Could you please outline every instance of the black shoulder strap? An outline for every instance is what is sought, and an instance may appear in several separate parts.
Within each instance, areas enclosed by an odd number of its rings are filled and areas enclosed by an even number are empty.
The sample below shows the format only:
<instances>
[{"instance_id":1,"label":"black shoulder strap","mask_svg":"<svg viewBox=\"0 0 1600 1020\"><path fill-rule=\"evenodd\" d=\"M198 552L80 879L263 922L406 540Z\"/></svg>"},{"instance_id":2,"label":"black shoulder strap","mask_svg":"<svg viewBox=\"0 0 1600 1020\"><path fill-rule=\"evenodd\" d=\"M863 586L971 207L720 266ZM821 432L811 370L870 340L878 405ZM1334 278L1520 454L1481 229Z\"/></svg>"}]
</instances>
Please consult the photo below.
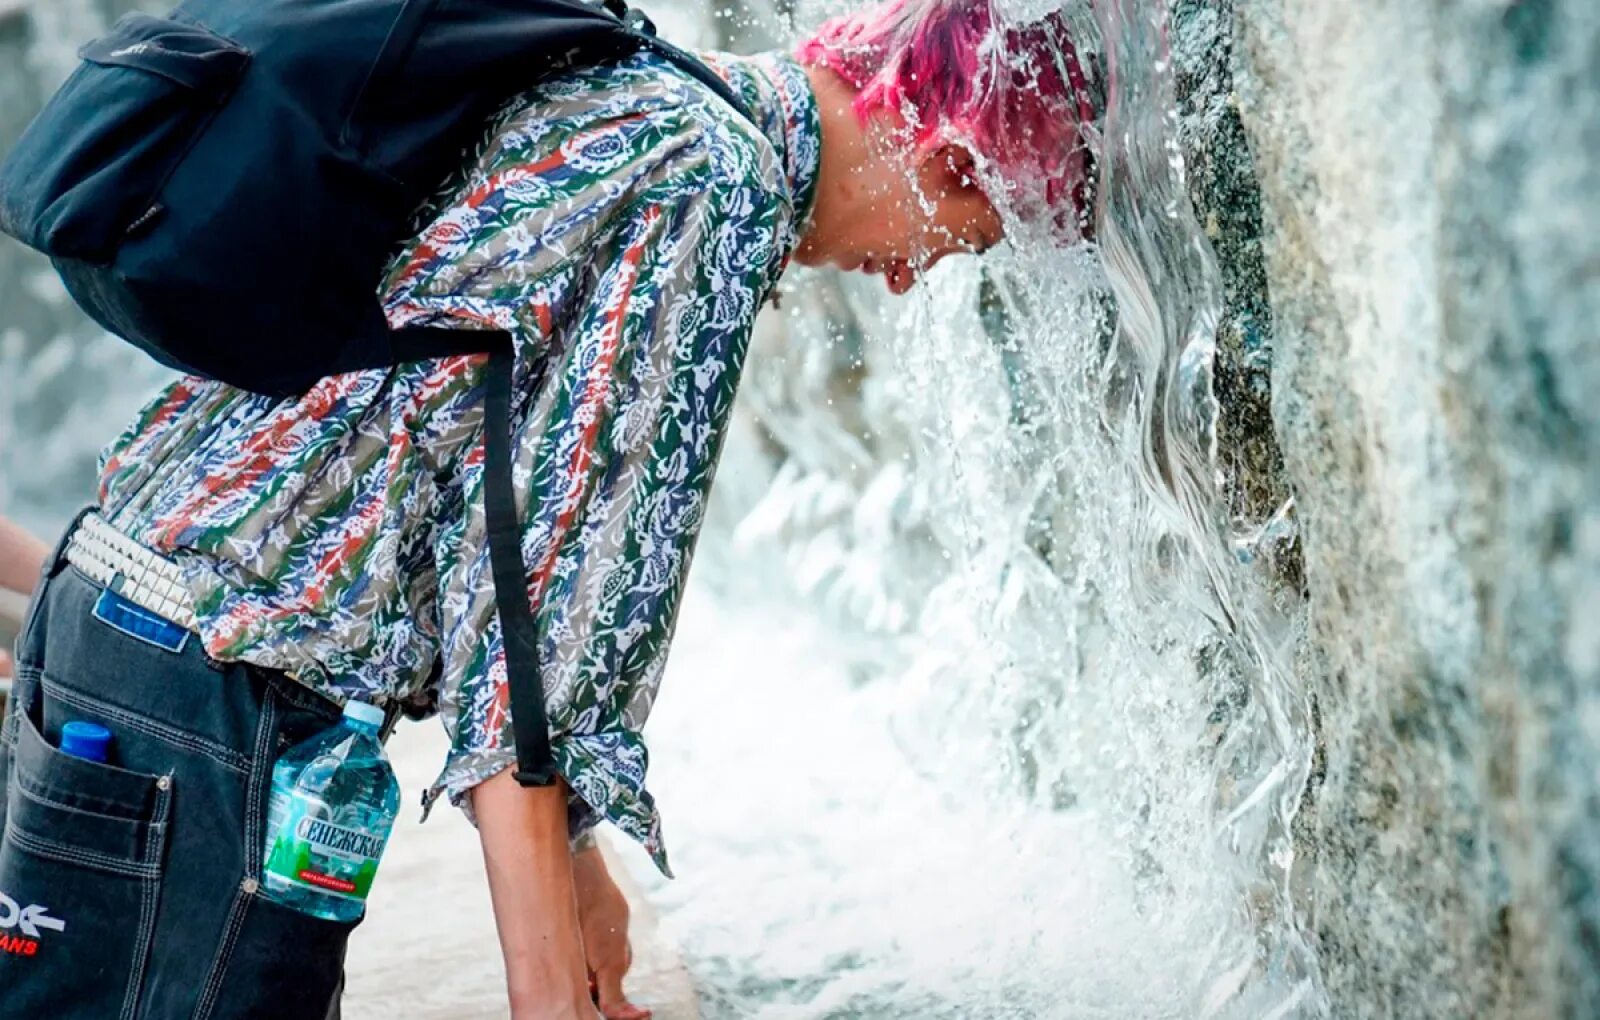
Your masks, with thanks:
<instances>
[{"instance_id":1,"label":"black shoulder strap","mask_svg":"<svg viewBox=\"0 0 1600 1020\"><path fill-rule=\"evenodd\" d=\"M503 331L463 330L435 327L408 327L390 332L395 363L469 353L488 353L485 404L485 504L487 533L496 604L500 619L518 763L516 779L523 786L550 786L557 778L541 676L538 628L529 598L527 573L521 551L521 519L517 509L513 477L511 402L515 351L510 333Z\"/></svg>"}]
</instances>

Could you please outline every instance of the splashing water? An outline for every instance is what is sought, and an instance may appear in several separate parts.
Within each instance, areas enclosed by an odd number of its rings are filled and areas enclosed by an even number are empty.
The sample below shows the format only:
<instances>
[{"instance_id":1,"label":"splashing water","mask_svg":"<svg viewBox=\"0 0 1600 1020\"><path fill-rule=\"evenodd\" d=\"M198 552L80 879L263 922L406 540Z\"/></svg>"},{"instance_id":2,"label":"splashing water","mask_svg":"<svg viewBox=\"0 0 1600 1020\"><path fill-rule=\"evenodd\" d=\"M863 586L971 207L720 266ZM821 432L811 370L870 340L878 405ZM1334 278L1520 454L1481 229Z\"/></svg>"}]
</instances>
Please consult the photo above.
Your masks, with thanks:
<instances>
[{"instance_id":1,"label":"splashing water","mask_svg":"<svg viewBox=\"0 0 1600 1020\"><path fill-rule=\"evenodd\" d=\"M906 301L886 303L873 283L817 280L757 342L745 386L773 458L734 440L724 473L771 480L718 498L733 543L708 536L701 561L728 604L774 603L774 574L789 577L792 606L813 612L805 628L750 610L718 620L735 685L682 675L693 704L663 704L655 724L663 787L718 789L705 817L667 801L684 881L659 892L722 1016L1311 1016L1327 1009L1290 894L1291 825L1310 764L1308 710L1288 660L1301 607L1248 553L1289 515L1231 533L1219 467L1212 368L1221 289L1215 262L1186 198L1163 10L1125 0L1065 6L1084 49L1103 53L1102 192L1098 250L1061 250L1012 221L1007 246L978 265L945 263ZM782 804L750 807L766 787L729 791L729 777L756 756L762 776L807 774L781 783ZM773 721L772 705L794 703L797 689L826 707ZM773 632L790 634L792 664L774 672ZM1008 12L1034 18L1062 5L1031 3ZM747 649L729 630L762 633Z\"/></svg>"}]
</instances>

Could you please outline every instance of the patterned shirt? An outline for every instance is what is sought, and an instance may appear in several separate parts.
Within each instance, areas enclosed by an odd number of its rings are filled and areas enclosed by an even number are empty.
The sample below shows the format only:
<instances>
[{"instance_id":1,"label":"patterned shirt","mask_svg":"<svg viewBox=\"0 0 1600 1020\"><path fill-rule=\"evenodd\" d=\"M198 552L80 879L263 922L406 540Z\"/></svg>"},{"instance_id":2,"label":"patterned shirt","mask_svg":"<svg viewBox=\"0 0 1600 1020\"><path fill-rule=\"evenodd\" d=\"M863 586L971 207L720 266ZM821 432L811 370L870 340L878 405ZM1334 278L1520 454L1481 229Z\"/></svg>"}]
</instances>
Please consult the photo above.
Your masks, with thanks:
<instances>
[{"instance_id":1,"label":"patterned shirt","mask_svg":"<svg viewBox=\"0 0 1600 1020\"><path fill-rule=\"evenodd\" d=\"M786 263L812 199L820 153L819 115L802 68L783 55L705 58L748 102L760 126L740 118L705 87L650 53L617 64L562 74L507 105L428 223L394 260L382 290L390 323L509 329L517 347L513 447L527 581L542 637L542 672L557 766L572 789L572 832L583 833L602 817L639 840L669 875L658 813L645 786L646 752L639 734L655 695L755 315ZM113 525L176 560L189 580L204 648L214 657L279 669L336 698L394 699L438 708L453 746L425 804L445 792L454 800L516 759L485 525L483 411L486 357L465 355L328 377L298 399L272 399L192 376L175 381L102 453L100 507Z\"/></svg>"}]
</instances>

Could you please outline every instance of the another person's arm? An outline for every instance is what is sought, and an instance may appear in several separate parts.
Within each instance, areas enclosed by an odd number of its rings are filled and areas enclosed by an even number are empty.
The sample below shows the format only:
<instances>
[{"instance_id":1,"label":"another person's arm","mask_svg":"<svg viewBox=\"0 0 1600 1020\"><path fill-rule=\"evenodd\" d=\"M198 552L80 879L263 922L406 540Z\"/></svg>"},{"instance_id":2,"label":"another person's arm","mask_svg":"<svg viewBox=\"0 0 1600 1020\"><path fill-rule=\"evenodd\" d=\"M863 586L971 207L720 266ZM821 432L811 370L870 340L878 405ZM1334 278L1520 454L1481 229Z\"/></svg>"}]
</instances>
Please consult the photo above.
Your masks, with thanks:
<instances>
[{"instance_id":1,"label":"another person's arm","mask_svg":"<svg viewBox=\"0 0 1600 1020\"><path fill-rule=\"evenodd\" d=\"M44 543L12 521L0 516L0 589L27 595L32 594L49 551ZM9 648L0 647L0 677L9 677L14 671L15 665Z\"/></svg>"},{"instance_id":2,"label":"another person's arm","mask_svg":"<svg viewBox=\"0 0 1600 1020\"><path fill-rule=\"evenodd\" d=\"M10 520L0 516L0 588L25 594L32 592L49 552L48 547L40 540Z\"/></svg>"}]
</instances>

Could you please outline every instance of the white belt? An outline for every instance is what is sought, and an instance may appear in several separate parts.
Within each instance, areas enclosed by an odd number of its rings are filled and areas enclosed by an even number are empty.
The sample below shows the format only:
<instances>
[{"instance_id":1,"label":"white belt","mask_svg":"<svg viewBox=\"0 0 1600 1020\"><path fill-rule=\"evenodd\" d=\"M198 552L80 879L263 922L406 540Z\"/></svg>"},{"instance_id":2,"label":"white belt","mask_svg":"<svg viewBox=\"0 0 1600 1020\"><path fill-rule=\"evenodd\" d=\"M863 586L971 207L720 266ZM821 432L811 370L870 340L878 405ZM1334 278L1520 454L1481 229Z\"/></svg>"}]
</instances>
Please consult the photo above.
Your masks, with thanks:
<instances>
[{"instance_id":1,"label":"white belt","mask_svg":"<svg viewBox=\"0 0 1600 1020\"><path fill-rule=\"evenodd\" d=\"M198 634L199 630L192 608L192 599L179 566L116 529L93 511L84 515L69 537L66 558L94 582L139 606ZM387 734L400 708L387 698L376 698L377 703L386 706L388 717L383 732ZM344 695L307 684L315 693L337 704L343 704ZM296 674L287 670L278 670L291 679L305 685Z\"/></svg>"},{"instance_id":2,"label":"white belt","mask_svg":"<svg viewBox=\"0 0 1600 1020\"><path fill-rule=\"evenodd\" d=\"M178 565L117 530L94 512L88 512L69 537L66 558L93 581L137 605L192 631L198 631L192 607L192 600Z\"/></svg>"}]
</instances>

